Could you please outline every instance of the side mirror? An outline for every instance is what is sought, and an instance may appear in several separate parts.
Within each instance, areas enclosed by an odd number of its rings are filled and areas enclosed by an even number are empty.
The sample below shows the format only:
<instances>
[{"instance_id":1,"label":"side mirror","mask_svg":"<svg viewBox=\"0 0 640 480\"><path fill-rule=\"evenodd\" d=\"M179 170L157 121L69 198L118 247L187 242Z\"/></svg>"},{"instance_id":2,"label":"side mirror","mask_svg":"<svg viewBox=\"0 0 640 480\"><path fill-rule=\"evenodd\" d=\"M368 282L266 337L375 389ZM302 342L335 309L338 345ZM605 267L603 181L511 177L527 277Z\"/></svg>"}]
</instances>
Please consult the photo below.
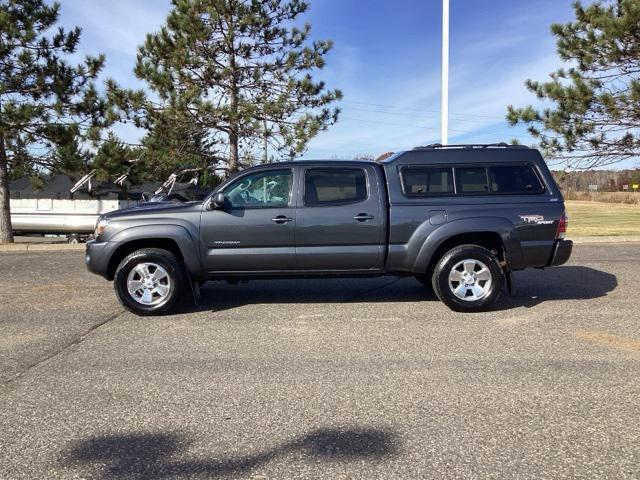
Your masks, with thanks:
<instances>
[{"instance_id":1,"label":"side mirror","mask_svg":"<svg viewBox=\"0 0 640 480\"><path fill-rule=\"evenodd\" d=\"M211 200L209 205L211 210L212 209L219 209L223 208L228 205L228 201L224 194L222 193L217 193L215 194L214 194Z\"/></svg>"}]
</instances>

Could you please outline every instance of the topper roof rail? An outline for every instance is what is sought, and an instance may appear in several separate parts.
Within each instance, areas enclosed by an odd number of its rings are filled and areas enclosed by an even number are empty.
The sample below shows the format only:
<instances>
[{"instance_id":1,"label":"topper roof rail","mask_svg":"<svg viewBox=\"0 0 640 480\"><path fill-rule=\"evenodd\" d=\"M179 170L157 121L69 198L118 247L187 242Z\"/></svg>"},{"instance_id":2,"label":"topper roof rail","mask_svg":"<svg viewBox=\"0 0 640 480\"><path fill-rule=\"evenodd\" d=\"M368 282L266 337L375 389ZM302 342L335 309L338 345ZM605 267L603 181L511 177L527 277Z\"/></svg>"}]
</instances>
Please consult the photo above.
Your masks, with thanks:
<instances>
[{"instance_id":1,"label":"topper roof rail","mask_svg":"<svg viewBox=\"0 0 640 480\"><path fill-rule=\"evenodd\" d=\"M520 149L529 149L529 147L522 145L513 145L502 142L501 143L481 144L452 144L444 145L437 143L431 144L424 146L419 146L412 149L414 150L423 150L446 149L478 149L497 148Z\"/></svg>"}]
</instances>

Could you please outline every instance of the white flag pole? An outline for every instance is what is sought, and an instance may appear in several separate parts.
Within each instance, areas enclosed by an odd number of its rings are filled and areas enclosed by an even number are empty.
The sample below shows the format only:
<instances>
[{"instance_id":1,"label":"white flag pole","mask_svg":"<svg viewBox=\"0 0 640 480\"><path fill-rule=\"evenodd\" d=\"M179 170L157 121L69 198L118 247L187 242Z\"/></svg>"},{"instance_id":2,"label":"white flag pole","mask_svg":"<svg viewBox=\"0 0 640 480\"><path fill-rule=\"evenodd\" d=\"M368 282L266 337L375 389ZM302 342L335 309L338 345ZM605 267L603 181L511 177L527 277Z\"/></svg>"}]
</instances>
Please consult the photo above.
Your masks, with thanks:
<instances>
[{"instance_id":1,"label":"white flag pole","mask_svg":"<svg viewBox=\"0 0 640 480\"><path fill-rule=\"evenodd\" d=\"M448 104L449 70L449 0L443 0L442 34L442 61L441 112L441 144L445 146L448 142Z\"/></svg>"}]
</instances>

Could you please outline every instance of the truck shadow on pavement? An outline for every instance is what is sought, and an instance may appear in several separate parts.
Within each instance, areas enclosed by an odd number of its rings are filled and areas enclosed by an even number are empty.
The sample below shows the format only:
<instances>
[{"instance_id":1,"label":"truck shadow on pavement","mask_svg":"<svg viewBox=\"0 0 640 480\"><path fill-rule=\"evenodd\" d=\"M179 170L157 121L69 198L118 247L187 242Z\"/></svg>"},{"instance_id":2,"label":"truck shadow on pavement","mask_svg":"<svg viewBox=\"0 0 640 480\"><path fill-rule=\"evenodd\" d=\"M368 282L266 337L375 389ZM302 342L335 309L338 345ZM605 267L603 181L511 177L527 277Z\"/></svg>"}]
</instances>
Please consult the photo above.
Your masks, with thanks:
<instances>
[{"instance_id":1,"label":"truck shadow on pavement","mask_svg":"<svg viewBox=\"0 0 640 480\"><path fill-rule=\"evenodd\" d=\"M432 290L411 277L382 277L378 278L338 279L256 280L235 285L216 281L208 282L202 289L198 305L194 305L192 300L186 302L180 309L180 313L190 313L202 311L222 311L252 304L291 303L336 303L359 302L371 303L388 302L411 302L438 301ZM516 289L515 295L510 295L505 291L495 310L501 310L522 306L531 307L547 301L595 299L607 295L618 286L617 278L613 274L588 267L578 266L564 266L543 270L528 269L514 274Z\"/></svg>"},{"instance_id":2,"label":"truck shadow on pavement","mask_svg":"<svg viewBox=\"0 0 640 480\"><path fill-rule=\"evenodd\" d=\"M125 435L114 435L96 436L72 442L62 456L61 463L68 469L90 471L90 478L115 479L146 479L195 477L208 478L246 476L253 469L290 454L295 455L296 461L300 459L316 464L320 462L373 460L397 454L400 447L397 434L384 430L355 428L351 429L320 429L273 448L249 455L207 458L188 459L188 450L192 443L187 436L175 433L133 433Z\"/></svg>"},{"instance_id":3,"label":"truck shadow on pavement","mask_svg":"<svg viewBox=\"0 0 640 480\"><path fill-rule=\"evenodd\" d=\"M600 298L607 295L618 287L617 277L610 273L588 267L578 266L564 266L541 270L532 269L515 273L515 295L504 295L498 305L498 309L507 309L521 306L532 307L545 302L563 300L584 300Z\"/></svg>"}]
</instances>

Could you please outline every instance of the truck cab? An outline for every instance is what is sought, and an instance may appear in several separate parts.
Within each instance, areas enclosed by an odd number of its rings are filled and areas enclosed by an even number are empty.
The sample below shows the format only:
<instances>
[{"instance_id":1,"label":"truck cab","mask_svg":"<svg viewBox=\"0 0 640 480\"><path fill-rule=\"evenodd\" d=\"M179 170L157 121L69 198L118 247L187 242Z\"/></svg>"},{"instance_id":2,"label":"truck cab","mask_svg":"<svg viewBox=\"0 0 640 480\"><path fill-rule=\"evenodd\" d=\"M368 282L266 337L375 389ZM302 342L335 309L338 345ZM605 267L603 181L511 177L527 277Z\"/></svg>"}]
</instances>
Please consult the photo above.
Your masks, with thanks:
<instances>
[{"instance_id":1,"label":"truck cab","mask_svg":"<svg viewBox=\"0 0 640 480\"><path fill-rule=\"evenodd\" d=\"M362 161L296 161L262 165L244 170L224 183L202 202L174 205L154 204L112 213L98 221L95 241L88 244L86 259L89 270L114 280L117 296L126 308L141 314L161 313L174 305L180 294L206 280L244 280L252 278L306 276L412 275L429 287L450 307L463 312L489 308L498 299L504 279L509 282L513 270L564 264L569 257L572 246L564 237L566 221L562 196L540 154L534 149L501 145L427 146L396 154L381 163Z\"/></svg>"},{"instance_id":2,"label":"truck cab","mask_svg":"<svg viewBox=\"0 0 640 480\"><path fill-rule=\"evenodd\" d=\"M321 274L335 272L368 273L383 272L385 267L387 222L386 191L380 166L370 162L308 161L269 165L248 170L218 190L217 197L224 196L217 205L214 196L202 211L200 240L207 275L217 276L236 275L274 275L300 272Z\"/></svg>"}]
</instances>

